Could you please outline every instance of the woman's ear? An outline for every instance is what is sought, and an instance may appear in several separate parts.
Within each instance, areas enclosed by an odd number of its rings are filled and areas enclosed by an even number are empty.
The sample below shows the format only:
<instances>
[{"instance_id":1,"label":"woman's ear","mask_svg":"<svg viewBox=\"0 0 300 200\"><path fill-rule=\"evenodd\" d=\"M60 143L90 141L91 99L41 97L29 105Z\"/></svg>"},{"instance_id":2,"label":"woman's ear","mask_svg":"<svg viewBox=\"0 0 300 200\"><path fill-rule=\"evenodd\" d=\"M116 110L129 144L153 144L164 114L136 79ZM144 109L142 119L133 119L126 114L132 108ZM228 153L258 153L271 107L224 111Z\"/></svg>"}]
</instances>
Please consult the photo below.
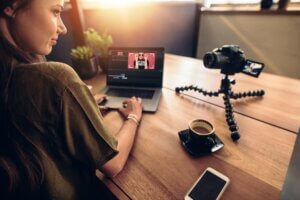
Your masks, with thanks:
<instances>
[{"instance_id":1,"label":"woman's ear","mask_svg":"<svg viewBox=\"0 0 300 200\"><path fill-rule=\"evenodd\" d=\"M15 15L15 11L16 3L12 4L14 5L9 6L4 9L4 14L9 17L12 17L12 19Z\"/></svg>"}]
</instances>

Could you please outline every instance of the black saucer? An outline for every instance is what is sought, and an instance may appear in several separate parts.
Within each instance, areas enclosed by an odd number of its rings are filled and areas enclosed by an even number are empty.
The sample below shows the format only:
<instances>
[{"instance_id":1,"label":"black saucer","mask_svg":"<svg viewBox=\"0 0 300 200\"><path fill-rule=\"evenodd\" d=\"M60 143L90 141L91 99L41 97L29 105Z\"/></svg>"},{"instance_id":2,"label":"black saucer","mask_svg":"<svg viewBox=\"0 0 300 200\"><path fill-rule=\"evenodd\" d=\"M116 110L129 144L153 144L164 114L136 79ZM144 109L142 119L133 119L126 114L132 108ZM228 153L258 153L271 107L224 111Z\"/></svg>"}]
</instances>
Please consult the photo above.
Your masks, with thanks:
<instances>
[{"instance_id":1,"label":"black saucer","mask_svg":"<svg viewBox=\"0 0 300 200\"><path fill-rule=\"evenodd\" d=\"M189 133L189 129L186 129L179 132L178 133L180 140L183 146L191 155L195 156L199 156L215 152L222 148L223 148L224 144L223 143L216 134L214 134L210 137L214 140L214 144L207 145L209 144L205 143L201 145L197 144L190 139Z\"/></svg>"}]
</instances>

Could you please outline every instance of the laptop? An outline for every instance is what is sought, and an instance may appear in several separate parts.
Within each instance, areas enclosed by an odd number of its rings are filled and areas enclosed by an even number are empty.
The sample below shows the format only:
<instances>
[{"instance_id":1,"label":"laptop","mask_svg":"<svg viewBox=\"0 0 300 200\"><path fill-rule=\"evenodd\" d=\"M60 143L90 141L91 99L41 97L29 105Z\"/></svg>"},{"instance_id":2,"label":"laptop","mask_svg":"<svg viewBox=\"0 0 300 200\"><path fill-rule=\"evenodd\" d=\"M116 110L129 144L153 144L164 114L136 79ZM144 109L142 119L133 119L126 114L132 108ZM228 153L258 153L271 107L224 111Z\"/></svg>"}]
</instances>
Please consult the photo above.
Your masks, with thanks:
<instances>
[{"instance_id":1,"label":"laptop","mask_svg":"<svg viewBox=\"0 0 300 200\"><path fill-rule=\"evenodd\" d=\"M108 50L109 59L107 70L106 88L101 92L108 96L105 106L115 109L123 107L123 101L134 96L142 98L143 102L143 111L150 112L154 112L157 110L162 91L163 77L164 53L164 48L158 47L159 48L139 47L113 47Z\"/></svg>"}]
</instances>

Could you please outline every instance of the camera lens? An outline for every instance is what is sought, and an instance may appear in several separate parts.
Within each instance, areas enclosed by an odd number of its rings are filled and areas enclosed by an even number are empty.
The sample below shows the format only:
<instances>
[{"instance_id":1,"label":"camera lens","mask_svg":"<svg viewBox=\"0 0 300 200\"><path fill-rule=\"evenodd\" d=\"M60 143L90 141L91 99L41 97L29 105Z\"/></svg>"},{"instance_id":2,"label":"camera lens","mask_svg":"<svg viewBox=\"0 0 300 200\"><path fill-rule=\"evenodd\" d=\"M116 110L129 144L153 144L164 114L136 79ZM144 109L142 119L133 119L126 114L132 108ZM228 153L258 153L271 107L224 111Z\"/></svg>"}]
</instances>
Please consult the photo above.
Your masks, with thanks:
<instances>
[{"instance_id":1,"label":"camera lens","mask_svg":"<svg viewBox=\"0 0 300 200\"><path fill-rule=\"evenodd\" d=\"M215 63L216 61L215 54L211 52L209 52L205 54L203 58L204 66L208 68L214 68Z\"/></svg>"},{"instance_id":2,"label":"camera lens","mask_svg":"<svg viewBox=\"0 0 300 200\"><path fill-rule=\"evenodd\" d=\"M208 52L204 55L203 60L204 65L206 68L215 69L221 69L226 66L225 65L229 63L229 58L221 53L219 52Z\"/></svg>"}]
</instances>

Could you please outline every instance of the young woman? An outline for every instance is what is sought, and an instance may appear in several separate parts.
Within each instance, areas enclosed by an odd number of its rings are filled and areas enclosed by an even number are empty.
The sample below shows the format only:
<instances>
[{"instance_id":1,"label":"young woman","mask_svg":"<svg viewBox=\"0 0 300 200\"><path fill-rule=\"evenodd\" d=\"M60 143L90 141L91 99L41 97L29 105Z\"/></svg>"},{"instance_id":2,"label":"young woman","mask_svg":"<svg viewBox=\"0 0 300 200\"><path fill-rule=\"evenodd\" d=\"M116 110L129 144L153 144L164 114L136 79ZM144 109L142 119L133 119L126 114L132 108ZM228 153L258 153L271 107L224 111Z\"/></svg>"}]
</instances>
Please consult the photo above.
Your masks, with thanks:
<instances>
[{"instance_id":1,"label":"young woman","mask_svg":"<svg viewBox=\"0 0 300 200\"><path fill-rule=\"evenodd\" d=\"M0 7L0 142L0 199L92 199L97 193L93 187L95 183L95 170L99 169L105 174L112 177L118 174L125 164L134 141L137 128L142 116L141 99L134 97L124 102L127 106L118 110L127 119L115 138L107 131L103 123L103 119L94 98L87 87L79 78L71 67L61 63L44 61L44 55L49 54L56 43L59 35L67 33L67 31L60 17L64 4L64 0L0 0Z\"/></svg>"}]
</instances>

